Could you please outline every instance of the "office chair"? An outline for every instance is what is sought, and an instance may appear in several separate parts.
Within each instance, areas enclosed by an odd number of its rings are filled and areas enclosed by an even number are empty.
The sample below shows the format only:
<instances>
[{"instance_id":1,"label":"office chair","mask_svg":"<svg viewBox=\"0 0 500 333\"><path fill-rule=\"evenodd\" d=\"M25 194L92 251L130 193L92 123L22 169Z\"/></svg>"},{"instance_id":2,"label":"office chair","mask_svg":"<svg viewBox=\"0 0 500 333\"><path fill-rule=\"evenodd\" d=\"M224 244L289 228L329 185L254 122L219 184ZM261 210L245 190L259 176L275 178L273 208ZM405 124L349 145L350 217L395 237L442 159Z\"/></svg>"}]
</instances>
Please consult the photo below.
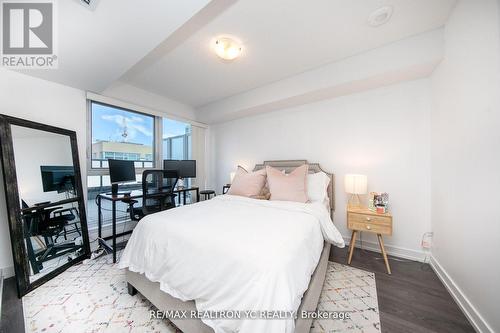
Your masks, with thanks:
<instances>
[{"instance_id":1,"label":"office chair","mask_svg":"<svg viewBox=\"0 0 500 333\"><path fill-rule=\"evenodd\" d=\"M62 221L65 221L63 228L60 233L60 234L55 237L55 241L57 242L57 239L62 236L67 241L67 235L76 232L79 236L83 236L82 235L78 225L80 221L72 222L78 217L79 219L79 210L75 207L68 208L58 207L51 207L43 210L44 215L44 220L50 220L49 223L55 224L62 223ZM26 202L22 199L22 208L24 209L29 208ZM71 230L67 228L72 227ZM53 215L51 218L51 213Z\"/></svg>"},{"instance_id":2,"label":"office chair","mask_svg":"<svg viewBox=\"0 0 500 333\"><path fill-rule=\"evenodd\" d=\"M63 214L65 210L60 207L52 207L44 209L38 209L35 207L29 207L24 200L22 200L23 216L26 224L25 235L27 246L28 257L34 274L37 274L43 267L43 262L50 260L70 252L77 251L82 245L76 245L74 241L68 242L57 242L57 239L61 234L66 232L65 228L68 224L68 222L74 220L75 216L70 212L69 214ZM32 237L40 238L38 236L43 237L43 242L39 240L39 245L40 249L35 250L32 241ZM56 212L62 212L58 215L52 215ZM79 236L81 234L78 229ZM32 210L26 210L32 208Z\"/></svg>"},{"instance_id":3,"label":"office chair","mask_svg":"<svg viewBox=\"0 0 500 333\"><path fill-rule=\"evenodd\" d=\"M64 240L67 240L67 235L76 232L80 236L82 236L79 226L79 222L80 223L79 219L75 222L73 222L77 217L79 218L80 216L78 208L74 207L63 209L59 209L62 207L57 207L58 209L53 210L53 219L58 218L66 220L66 222L60 234L56 236L55 240L56 242L60 236L64 237Z\"/></svg>"},{"instance_id":4,"label":"office chair","mask_svg":"<svg viewBox=\"0 0 500 333\"><path fill-rule=\"evenodd\" d=\"M142 207L135 207L133 206L139 202L137 200L129 199L124 199L123 201L129 204L129 211L131 220L138 221L146 215L173 208L175 207L175 200L176 194L173 193L178 180L178 172L175 170L145 170L142 175Z\"/></svg>"}]
</instances>

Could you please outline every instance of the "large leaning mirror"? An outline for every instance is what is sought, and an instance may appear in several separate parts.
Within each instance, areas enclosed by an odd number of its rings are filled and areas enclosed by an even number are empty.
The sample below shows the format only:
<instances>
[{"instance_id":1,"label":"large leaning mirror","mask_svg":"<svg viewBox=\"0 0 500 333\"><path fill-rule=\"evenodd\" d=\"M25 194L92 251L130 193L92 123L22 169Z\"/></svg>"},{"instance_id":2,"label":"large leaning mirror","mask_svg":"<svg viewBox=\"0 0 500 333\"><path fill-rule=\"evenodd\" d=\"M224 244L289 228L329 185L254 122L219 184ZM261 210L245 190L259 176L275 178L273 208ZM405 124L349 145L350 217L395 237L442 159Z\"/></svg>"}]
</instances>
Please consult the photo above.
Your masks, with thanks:
<instances>
[{"instance_id":1,"label":"large leaning mirror","mask_svg":"<svg viewBox=\"0 0 500 333\"><path fill-rule=\"evenodd\" d=\"M7 203L9 224L18 292L20 297L52 278L74 264L89 257L90 253L76 136L76 132L2 115L0 115L0 141L3 177Z\"/></svg>"}]
</instances>

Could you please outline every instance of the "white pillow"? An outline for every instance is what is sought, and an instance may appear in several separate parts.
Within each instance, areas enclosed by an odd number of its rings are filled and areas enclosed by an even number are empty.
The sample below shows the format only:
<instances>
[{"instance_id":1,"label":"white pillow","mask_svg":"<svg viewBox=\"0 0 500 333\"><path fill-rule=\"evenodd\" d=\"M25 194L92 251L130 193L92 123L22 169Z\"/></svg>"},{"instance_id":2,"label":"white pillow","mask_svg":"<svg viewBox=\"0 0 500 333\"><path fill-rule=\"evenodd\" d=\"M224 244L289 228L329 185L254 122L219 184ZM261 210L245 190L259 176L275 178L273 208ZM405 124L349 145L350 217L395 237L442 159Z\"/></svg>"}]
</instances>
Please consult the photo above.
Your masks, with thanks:
<instances>
[{"instance_id":1,"label":"white pillow","mask_svg":"<svg viewBox=\"0 0 500 333\"><path fill-rule=\"evenodd\" d=\"M321 203L328 202L328 196L327 189L330 182L330 178L323 172L318 172L316 173L307 175L307 191L308 197L310 202L319 202Z\"/></svg>"}]
</instances>

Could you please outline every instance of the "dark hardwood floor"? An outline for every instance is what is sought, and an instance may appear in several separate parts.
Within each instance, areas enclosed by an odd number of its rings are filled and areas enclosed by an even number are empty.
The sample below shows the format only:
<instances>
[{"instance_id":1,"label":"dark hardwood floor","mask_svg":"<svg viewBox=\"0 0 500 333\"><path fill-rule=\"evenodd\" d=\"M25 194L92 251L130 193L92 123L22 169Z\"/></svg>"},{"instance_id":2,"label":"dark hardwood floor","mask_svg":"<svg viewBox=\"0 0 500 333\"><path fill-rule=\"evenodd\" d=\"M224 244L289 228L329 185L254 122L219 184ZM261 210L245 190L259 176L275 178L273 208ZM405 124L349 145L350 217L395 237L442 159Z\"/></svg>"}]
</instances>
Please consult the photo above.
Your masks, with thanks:
<instances>
[{"instance_id":1,"label":"dark hardwood floor","mask_svg":"<svg viewBox=\"0 0 500 333\"><path fill-rule=\"evenodd\" d=\"M474 329L432 269L428 264L396 258L389 256L392 275L387 274L382 256L378 253L364 250L356 249L354 253L351 266L376 273L375 274L382 332L396 332L400 333L409 332L451 332L455 333L462 332L474 332ZM347 247L343 249L334 248L330 256L331 261L347 264Z\"/></svg>"},{"instance_id":2,"label":"dark hardwood floor","mask_svg":"<svg viewBox=\"0 0 500 333\"><path fill-rule=\"evenodd\" d=\"M3 286L1 322L0 323L0 333L20 333L24 332L24 320L23 313L22 302L17 296L17 292L15 280L14 278L9 278L4 280Z\"/></svg>"},{"instance_id":3,"label":"dark hardwood floor","mask_svg":"<svg viewBox=\"0 0 500 333\"><path fill-rule=\"evenodd\" d=\"M425 332L451 332L455 333L475 331L440 281L429 265L390 257L392 275L386 274L385 266L380 254L364 250L356 249L353 257L352 266L375 273L382 332L412 333ZM14 278L4 280L0 333L19 333L24 332L24 325L21 301L17 297L16 288ZM330 260L345 264L347 260L347 248L341 249L335 247L330 256Z\"/></svg>"}]
</instances>

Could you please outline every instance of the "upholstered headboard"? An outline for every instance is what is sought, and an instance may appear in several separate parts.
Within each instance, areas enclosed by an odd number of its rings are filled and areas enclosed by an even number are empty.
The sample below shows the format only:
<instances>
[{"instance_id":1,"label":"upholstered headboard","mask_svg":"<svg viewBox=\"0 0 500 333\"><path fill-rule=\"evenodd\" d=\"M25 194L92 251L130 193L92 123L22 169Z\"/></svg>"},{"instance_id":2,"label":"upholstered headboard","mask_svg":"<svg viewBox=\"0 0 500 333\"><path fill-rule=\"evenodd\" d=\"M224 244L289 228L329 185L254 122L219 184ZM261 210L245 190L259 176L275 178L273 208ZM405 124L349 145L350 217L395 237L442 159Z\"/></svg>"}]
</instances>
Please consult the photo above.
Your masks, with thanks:
<instances>
[{"instance_id":1,"label":"upholstered headboard","mask_svg":"<svg viewBox=\"0 0 500 333\"><path fill-rule=\"evenodd\" d=\"M306 160L278 160L274 161L265 161L261 164L255 164L254 171L262 169L267 165L274 167L281 170L285 170L286 174L292 171L299 166L304 164L308 164L309 168L309 173L314 173L322 171L330 177L330 183L328 187L327 191L330 201L330 208L333 212L335 209L335 178L333 173L329 173L323 170L318 163L310 163Z\"/></svg>"}]
</instances>

